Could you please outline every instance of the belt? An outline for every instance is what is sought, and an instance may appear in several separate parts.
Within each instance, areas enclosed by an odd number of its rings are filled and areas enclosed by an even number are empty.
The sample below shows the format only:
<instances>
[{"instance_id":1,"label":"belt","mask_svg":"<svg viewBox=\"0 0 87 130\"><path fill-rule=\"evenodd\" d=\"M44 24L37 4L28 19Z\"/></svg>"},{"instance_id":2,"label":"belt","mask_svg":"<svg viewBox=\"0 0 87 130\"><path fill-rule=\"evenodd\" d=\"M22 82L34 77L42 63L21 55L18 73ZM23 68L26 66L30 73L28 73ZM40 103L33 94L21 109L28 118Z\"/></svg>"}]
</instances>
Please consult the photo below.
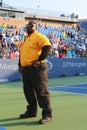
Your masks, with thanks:
<instances>
[{"instance_id":1,"label":"belt","mask_svg":"<svg viewBox=\"0 0 87 130\"><path fill-rule=\"evenodd\" d=\"M35 66L31 64L32 65L27 65L22 68L34 67L38 67L42 64L47 63L45 61L43 62L41 62Z\"/></svg>"}]
</instances>

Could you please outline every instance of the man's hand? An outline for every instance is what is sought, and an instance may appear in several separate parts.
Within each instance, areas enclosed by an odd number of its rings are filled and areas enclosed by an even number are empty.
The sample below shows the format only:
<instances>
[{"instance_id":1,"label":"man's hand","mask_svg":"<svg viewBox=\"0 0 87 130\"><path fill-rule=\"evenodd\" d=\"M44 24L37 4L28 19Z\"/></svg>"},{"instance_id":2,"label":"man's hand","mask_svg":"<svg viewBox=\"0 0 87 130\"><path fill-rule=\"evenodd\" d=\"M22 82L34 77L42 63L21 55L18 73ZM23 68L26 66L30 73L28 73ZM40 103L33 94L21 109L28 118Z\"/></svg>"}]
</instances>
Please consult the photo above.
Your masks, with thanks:
<instances>
[{"instance_id":1,"label":"man's hand","mask_svg":"<svg viewBox=\"0 0 87 130\"><path fill-rule=\"evenodd\" d=\"M37 60L36 60L32 62L32 64L35 68L36 67L41 63Z\"/></svg>"}]
</instances>

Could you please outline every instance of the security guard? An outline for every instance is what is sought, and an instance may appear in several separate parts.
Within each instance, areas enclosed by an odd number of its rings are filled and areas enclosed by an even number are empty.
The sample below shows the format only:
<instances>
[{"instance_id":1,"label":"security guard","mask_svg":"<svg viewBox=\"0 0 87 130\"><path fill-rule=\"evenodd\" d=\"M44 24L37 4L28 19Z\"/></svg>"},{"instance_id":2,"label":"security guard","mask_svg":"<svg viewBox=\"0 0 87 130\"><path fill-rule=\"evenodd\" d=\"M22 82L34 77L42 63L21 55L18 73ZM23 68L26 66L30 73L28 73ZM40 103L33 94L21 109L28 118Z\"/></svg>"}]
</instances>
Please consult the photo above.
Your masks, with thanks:
<instances>
[{"instance_id":1,"label":"security guard","mask_svg":"<svg viewBox=\"0 0 87 130\"><path fill-rule=\"evenodd\" d=\"M31 21L27 24L26 29L27 35L25 39L23 44L21 45L20 49L19 66L19 71L22 73L23 85L24 94L28 104L27 107L27 109L25 113L20 115L20 119L28 118L32 117L36 117L37 115L37 102L39 105L41 109L42 107L42 117L39 121L39 124L44 124L48 122L52 119L52 111L50 103L50 94L48 90L48 68L46 63L46 59L49 53L51 44L50 43L47 37L39 32L38 32L37 28L37 24L35 21Z\"/></svg>"}]
</instances>

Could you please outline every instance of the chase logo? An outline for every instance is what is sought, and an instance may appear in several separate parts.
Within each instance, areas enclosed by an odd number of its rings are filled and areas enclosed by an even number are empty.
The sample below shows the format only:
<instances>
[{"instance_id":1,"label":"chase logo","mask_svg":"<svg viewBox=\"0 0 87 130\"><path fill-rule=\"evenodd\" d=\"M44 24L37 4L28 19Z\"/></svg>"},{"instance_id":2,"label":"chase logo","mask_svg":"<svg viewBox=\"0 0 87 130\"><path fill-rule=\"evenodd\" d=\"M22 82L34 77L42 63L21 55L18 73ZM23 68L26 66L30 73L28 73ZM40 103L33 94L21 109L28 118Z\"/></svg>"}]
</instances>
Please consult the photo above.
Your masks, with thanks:
<instances>
[{"instance_id":1,"label":"chase logo","mask_svg":"<svg viewBox=\"0 0 87 130\"><path fill-rule=\"evenodd\" d=\"M48 65L48 70L51 70L53 66L53 65L50 61L46 60L46 62Z\"/></svg>"}]
</instances>

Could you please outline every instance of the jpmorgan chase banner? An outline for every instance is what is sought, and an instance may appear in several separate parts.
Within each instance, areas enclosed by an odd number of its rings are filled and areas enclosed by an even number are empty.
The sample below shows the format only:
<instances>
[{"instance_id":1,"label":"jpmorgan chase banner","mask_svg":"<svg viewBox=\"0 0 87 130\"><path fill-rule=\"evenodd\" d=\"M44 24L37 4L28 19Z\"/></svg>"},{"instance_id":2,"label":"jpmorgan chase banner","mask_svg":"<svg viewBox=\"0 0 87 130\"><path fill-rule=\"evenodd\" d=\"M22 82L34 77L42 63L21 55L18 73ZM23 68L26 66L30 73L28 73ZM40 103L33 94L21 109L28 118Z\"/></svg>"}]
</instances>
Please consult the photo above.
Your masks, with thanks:
<instances>
[{"instance_id":1,"label":"jpmorgan chase banner","mask_svg":"<svg viewBox=\"0 0 87 130\"><path fill-rule=\"evenodd\" d=\"M87 58L48 58L47 60L49 71L49 78L56 78L61 76L65 76L63 75L68 76L83 75L87 75Z\"/></svg>"},{"instance_id":2,"label":"jpmorgan chase banner","mask_svg":"<svg viewBox=\"0 0 87 130\"><path fill-rule=\"evenodd\" d=\"M17 81L21 76L21 75L18 71L18 59L0 59L0 82L6 82Z\"/></svg>"},{"instance_id":3,"label":"jpmorgan chase banner","mask_svg":"<svg viewBox=\"0 0 87 130\"><path fill-rule=\"evenodd\" d=\"M48 67L48 77L51 78L55 78L66 75L67 76L73 76L81 74L83 75L87 75L87 58L47 58L46 63L47 61ZM18 81L21 77L21 75L18 70L18 59L0 59L0 82L7 82Z\"/></svg>"}]
</instances>

